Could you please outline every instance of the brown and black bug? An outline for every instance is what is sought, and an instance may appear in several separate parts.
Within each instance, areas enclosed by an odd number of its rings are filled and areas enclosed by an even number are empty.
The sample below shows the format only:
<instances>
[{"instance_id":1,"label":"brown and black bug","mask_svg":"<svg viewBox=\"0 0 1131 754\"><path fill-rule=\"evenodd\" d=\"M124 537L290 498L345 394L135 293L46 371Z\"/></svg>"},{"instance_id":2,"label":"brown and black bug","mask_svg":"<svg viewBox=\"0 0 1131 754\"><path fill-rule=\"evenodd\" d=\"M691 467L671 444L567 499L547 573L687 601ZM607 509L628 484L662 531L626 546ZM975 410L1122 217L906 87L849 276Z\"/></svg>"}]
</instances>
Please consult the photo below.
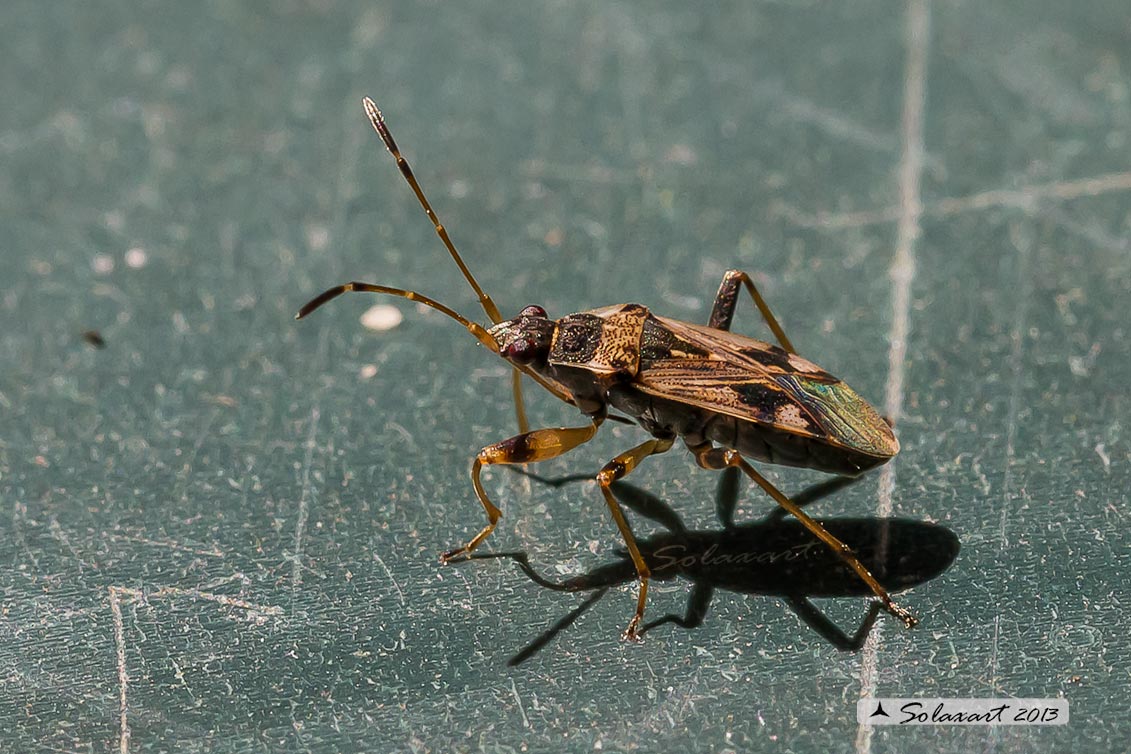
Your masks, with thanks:
<instances>
[{"instance_id":1,"label":"brown and black bug","mask_svg":"<svg viewBox=\"0 0 1131 754\"><path fill-rule=\"evenodd\" d=\"M520 434L480 449L471 466L472 483L489 523L465 545L441 554L444 564L469 555L494 529L501 515L481 484L483 466L537 462L557 457L590 440L615 407L653 436L609 461L595 478L636 567L640 582L637 607L624 636L636 639L645 608L650 575L621 508L608 487L628 474L646 457L667 451L681 438L701 467L716 470L736 466L839 556L865 582L886 609L911 628L917 620L893 601L887 591L845 545L809 516L750 465L746 458L853 477L890 460L900 449L890 426L853 389L798 355L748 275L735 269L725 273L707 325L695 325L655 315L640 304L621 304L551 319L541 306L529 306L507 321L471 274L430 205L374 102L367 97L363 104L370 119L492 323L485 328L440 303L414 291L354 281L328 290L301 307L298 319L347 291L361 291L399 296L429 306L460 322L483 345L513 365L513 389ZM581 427L528 430L521 390L521 374L528 375L558 398L577 407L590 422ZM741 286L745 287L781 347L729 332Z\"/></svg>"}]
</instances>

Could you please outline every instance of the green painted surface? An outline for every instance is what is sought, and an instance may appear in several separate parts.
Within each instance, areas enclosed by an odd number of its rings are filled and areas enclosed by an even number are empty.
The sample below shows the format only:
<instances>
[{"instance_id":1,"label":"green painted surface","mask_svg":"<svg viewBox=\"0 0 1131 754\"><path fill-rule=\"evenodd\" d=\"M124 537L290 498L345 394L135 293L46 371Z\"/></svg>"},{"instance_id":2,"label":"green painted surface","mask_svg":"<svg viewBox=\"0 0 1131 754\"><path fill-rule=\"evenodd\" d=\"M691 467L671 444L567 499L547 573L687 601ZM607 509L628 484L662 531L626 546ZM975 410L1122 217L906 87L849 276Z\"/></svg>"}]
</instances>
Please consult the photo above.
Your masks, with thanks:
<instances>
[{"instance_id":1,"label":"green painted surface","mask_svg":"<svg viewBox=\"0 0 1131 754\"><path fill-rule=\"evenodd\" d=\"M1127 619L1131 256L1131 27L1123 0L1070 3L727 3L702 11L678 2L107 2L8 2L0 35L0 228L0 751L726 751L1127 751L1131 619ZM702 627L660 626L639 646L619 641L634 600L630 581L600 597L541 589L504 558L441 568L435 557L482 525L466 474L475 449L515 431L505 369L452 322L405 304L402 324L379 334L358 324L370 300L344 299L300 324L292 312L321 288L353 278L417 288L474 317L477 307L360 111L363 94L376 97L458 245L505 313L536 301L555 314L636 300L669 316L704 322L721 275L730 266L753 272L799 350L883 409L896 404L902 452L890 467L811 506L814 516L863 518L872 534L885 514L936 525L962 543L953 567L900 596L923 620L913 632L882 615L864 650L841 652L778 597L716 591ZM617 562L620 541L592 484L551 487L500 471L486 481L505 511L490 548L525 551L539 574L560 580ZM858 730L854 701L870 687L882 695L1069 697L1069 728ZM690 529L719 533L715 479L680 450L644 463L633 484L670 506ZM635 428L608 425L594 443L540 470L552 475L589 472L643 437ZM867 610L861 595L812 602L850 636ZM648 607L652 618L687 608L690 583L657 582ZM577 413L537 394L530 409L537 425L574 424ZM771 502L742 485L735 521L761 520ZM820 479L803 471L767 469L788 492ZM735 329L766 337L745 299ZM540 648L531 645L582 605L588 608ZM904 111L908 77L926 88ZM905 156L922 139L922 171ZM633 514L641 535L664 528ZM83 342L86 330L101 332L104 349Z\"/></svg>"}]
</instances>

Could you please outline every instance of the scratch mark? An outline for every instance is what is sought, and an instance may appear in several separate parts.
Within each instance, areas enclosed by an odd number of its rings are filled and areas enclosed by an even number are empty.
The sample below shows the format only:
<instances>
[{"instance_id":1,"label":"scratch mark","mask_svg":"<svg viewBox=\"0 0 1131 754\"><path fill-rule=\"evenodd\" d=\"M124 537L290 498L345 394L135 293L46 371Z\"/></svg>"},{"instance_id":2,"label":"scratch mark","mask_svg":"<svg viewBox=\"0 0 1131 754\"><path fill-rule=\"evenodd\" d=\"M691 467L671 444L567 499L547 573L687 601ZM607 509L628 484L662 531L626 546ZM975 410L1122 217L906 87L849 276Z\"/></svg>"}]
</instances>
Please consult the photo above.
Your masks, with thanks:
<instances>
[{"instance_id":1,"label":"scratch mark","mask_svg":"<svg viewBox=\"0 0 1131 754\"><path fill-rule=\"evenodd\" d=\"M1078 221L1067 212L1058 206L1052 206L1047 209L1045 214L1060 227L1078 236L1100 248L1116 251L1126 251L1131 248L1131 239L1125 237L1121 238L1108 233L1100 223L1090 223Z\"/></svg>"},{"instance_id":2,"label":"scratch mark","mask_svg":"<svg viewBox=\"0 0 1131 754\"><path fill-rule=\"evenodd\" d=\"M221 558L225 557L224 553L217 548L205 549L199 549L170 540L155 540L142 537L137 537L128 535L109 533L106 537L116 540L134 542L151 546L164 548L196 554Z\"/></svg>"},{"instance_id":3,"label":"scratch mark","mask_svg":"<svg viewBox=\"0 0 1131 754\"><path fill-rule=\"evenodd\" d=\"M893 134L890 138L872 131L865 126L852 120L840 113L821 106L805 98L785 92L778 85L781 108L787 114L804 123L809 123L822 129L829 135L860 146L880 151L893 151L896 140Z\"/></svg>"},{"instance_id":4,"label":"scratch mark","mask_svg":"<svg viewBox=\"0 0 1131 754\"><path fill-rule=\"evenodd\" d=\"M635 160L643 157L647 150L642 134L645 133L641 92L649 91L649 77L653 71L649 64L648 45L639 26L638 15L627 12L624 8L614 5L608 18L610 35L609 41L613 46L619 65L619 75L616 82L618 87L628 143L628 155Z\"/></svg>"},{"instance_id":5,"label":"scratch mark","mask_svg":"<svg viewBox=\"0 0 1131 754\"><path fill-rule=\"evenodd\" d=\"M910 292L915 270L914 250L920 231L920 221L923 210L921 199L921 182L924 152L924 120L926 97L927 53L929 41L930 11L929 0L909 0L905 31L906 61L901 122L902 153L898 170L898 183L900 200L896 249L889 273L892 284L892 302L893 318L889 336L889 362L884 404L886 413L894 425L901 417L902 412L907 344L910 328ZM875 696L879 654L882 644L882 624L877 624L869 634L862 655L860 675L860 697ZM881 472L876 514L880 518L890 517L892 511L895 480L894 464L887 464ZM871 751L873 729L871 725L859 724L854 748L858 754Z\"/></svg>"},{"instance_id":6,"label":"scratch mark","mask_svg":"<svg viewBox=\"0 0 1131 754\"><path fill-rule=\"evenodd\" d=\"M513 678L510 679L511 690L519 710L522 720L524 728L530 728L530 724L525 712L521 699L519 695Z\"/></svg>"},{"instance_id":7,"label":"scratch mark","mask_svg":"<svg viewBox=\"0 0 1131 754\"><path fill-rule=\"evenodd\" d=\"M536 159L524 161L521 165L521 170L526 177L535 180L555 180L563 182L581 183L605 186L610 185L628 186L638 184L640 180L638 173L631 169L599 165L579 167L575 165L555 163Z\"/></svg>"},{"instance_id":8,"label":"scratch mark","mask_svg":"<svg viewBox=\"0 0 1131 754\"><path fill-rule=\"evenodd\" d=\"M310 427L305 445L305 454L302 473L302 487L294 538L293 552L291 556L292 562L292 588L296 588L302 584L302 569L301 560L304 535L309 513L309 507L312 490L310 478L317 427L319 419L319 410L316 406L312 411Z\"/></svg>"},{"instance_id":9,"label":"scratch mark","mask_svg":"<svg viewBox=\"0 0 1131 754\"><path fill-rule=\"evenodd\" d=\"M762 95L775 103L775 110L800 122L815 126L830 136L861 147L888 153L897 151L900 142L896 135L879 133L837 111L822 106L806 98L787 91L780 80L770 80L755 88L754 95ZM942 161L924 151L924 164L933 170L942 172L945 168Z\"/></svg>"},{"instance_id":10,"label":"scratch mark","mask_svg":"<svg viewBox=\"0 0 1131 754\"><path fill-rule=\"evenodd\" d=\"M179 681L181 685L192 699L196 702L197 698L192 689L188 684L184 672L182 668L175 658L170 657L169 660L174 669L174 678Z\"/></svg>"},{"instance_id":11,"label":"scratch mark","mask_svg":"<svg viewBox=\"0 0 1131 754\"><path fill-rule=\"evenodd\" d=\"M117 587L109 587L109 599L113 620L119 687L119 754L128 754L130 737L130 729L128 723L127 713L128 707L127 703L128 675L126 660L126 651L124 633L124 625L118 591Z\"/></svg>"},{"instance_id":12,"label":"scratch mark","mask_svg":"<svg viewBox=\"0 0 1131 754\"><path fill-rule=\"evenodd\" d=\"M83 567L91 567L89 563L85 561L74 547L55 516L50 516L49 530L53 539L54 539L65 547L79 564L81 569Z\"/></svg>"},{"instance_id":13,"label":"scratch mark","mask_svg":"<svg viewBox=\"0 0 1131 754\"><path fill-rule=\"evenodd\" d=\"M458 570L453 572L463 581L468 597L468 605L470 606L474 605L475 600L473 591L471 585L466 576L465 576Z\"/></svg>"},{"instance_id":14,"label":"scratch mark","mask_svg":"<svg viewBox=\"0 0 1131 754\"><path fill-rule=\"evenodd\" d=\"M942 198L922 206L921 215L943 217L1000 207L1018 208L1030 213L1035 212L1042 200L1066 201L1131 190L1131 172L1105 174L1076 180L1065 180L1033 185L1019 189L994 189L961 197ZM812 214L784 205L779 205L778 212L798 226L823 230L837 230L900 221L903 205L848 213L830 213L821 211Z\"/></svg>"},{"instance_id":15,"label":"scratch mark","mask_svg":"<svg viewBox=\"0 0 1131 754\"><path fill-rule=\"evenodd\" d=\"M122 595L142 601L169 596L180 596L214 602L229 607L239 608L254 612L270 615L281 615L283 611L280 607L272 605L265 605L222 594L196 589L190 589L168 586L164 586L148 591L131 587L111 586L111 591L116 595L115 599Z\"/></svg>"},{"instance_id":16,"label":"scratch mark","mask_svg":"<svg viewBox=\"0 0 1131 754\"><path fill-rule=\"evenodd\" d=\"M1110 457L1106 452L1106 443L1097 443L1094 448L1095 453L1099 456L1103 465L1105 473L1110 473L1111 463Z\"/></svg>"},{"instance_id":17,"label":"scratch mark","mask_svg":"<svg viewBox=\"0 0 1131 754\"><path fill-rule=\"evenodd\" d=\"M385 423L386 428L395 432L399 435L406 450L419 452L419 445L416 443L415 438L404 426L394 421L390 420Z\"/></svg>"},{"instance_id":18,"label":"scratch mark","mask_svg":"<svg viewBox=\"0 0 1131 754\"><path fill-rule=\"evenodd\" d=\"M1015 289L1018 295L1011 332L1010 370L1011 374L1009 402L1007 412L1007 426L1002 501L998 535L998 551L999 561L1007 546L1007 527L1013 490L1015 446L1020 398L1028 302L1030 295L1029 270L1029 258L1032 241L1018 223L1010 227L1011 240L1018 253L1017 283ZM994 616L994 629L990 659L990 687L997 687L999 679L1000 613ZM998 733L992 730L986 741L986 752L995 750L998 740Z\"/></svg>"},{"instance_id":19,"label":"scratch mark","mask_svg":"<svg viewBox=\"0 0 1131 754\"><path fill-rule=\"evenodd\" d=\"M373 557L378 564L382 567L397 593L402 607L405 607L407 603L403 592L392 572L377 553L373 553Z\"/></svg>"},{"instance_id":20,"label":"scratch mark","mask_svg":"<svg viewBox=\"0 0 1131 754\"><path fill-rule=\"evenodd\" d=\"M210 436L212 427L221 414L220 409L214 409L210 414L203 427L196 437L190 452L187 456L178 477L174 497L179 497L181 502L187 502L189 495L188 491L189 479L197 457L204 444Z\"/></svg>"},{"instance_id":21,"label":"scratch mark","mask_svg":"<svg viewBox=\"0 0 1131 754\"><path fill-rule=\"evenodd\" d=\"M129 680L126 658L126 648L121 601L122 597L132 598L144 603L149 599L171 596L181 596L213 602L229 607L241 608L251 612L269 615L282 615L282 609L276 606L259 604L226 595L195 589L164 586L148 592L137 588L117 586L108 586L108 594L113 623L119 687L119 754L128 754L131 734L128 722L128 709L127 696ZM178 678L184 683L183 675L174 661Z\"/></svg>"},{"instance_id":22,"label":"scratch mark","mask_svg":"<svg viewBox=\"0 0 1131 754\"><path fill-rule=\"evenodd\" d=\"M252 581L244 574L238 571L228 576L218 578L204 584L203 588L208 590L221 585L235 581L240 581L246 588Z\"/></svg>"},{"instance_id":23,"label":"scratch mark","mask_svg":"<svg viewBox=\"0 0 1131 754\"><path fill-rule=\"evenodd\" d=\"M40 570L38 558L28 543L23 531L22 521L27 517L27 506L14 499L11 514L11 527L14 538L19 546L24 552L32 564L33 568L38 572Z\"/></svg>"}]
</instances>

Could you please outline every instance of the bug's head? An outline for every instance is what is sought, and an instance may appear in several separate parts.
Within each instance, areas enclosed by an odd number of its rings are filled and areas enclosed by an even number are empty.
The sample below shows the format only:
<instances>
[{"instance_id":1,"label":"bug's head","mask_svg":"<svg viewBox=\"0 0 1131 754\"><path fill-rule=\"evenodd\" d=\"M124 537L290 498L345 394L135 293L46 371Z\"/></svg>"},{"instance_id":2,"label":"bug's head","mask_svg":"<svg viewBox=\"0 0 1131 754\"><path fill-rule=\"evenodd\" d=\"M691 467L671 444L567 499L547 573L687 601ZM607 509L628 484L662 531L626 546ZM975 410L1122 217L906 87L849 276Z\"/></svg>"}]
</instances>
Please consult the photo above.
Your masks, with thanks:
<instances>
[{"instance_id":1,"label":"bug's head","mask_svg":"<svg viewBox=\"0 0 1131 754\"><path fill-rule=\"evenodd\" d=\"M536 368L546 362L550 349L555 326L554 320L549 319L544 309L536 304L524 308L516 318L500 322L487 330L498 345L498 352L503 358L517 366L528 366Z\"/></svg>"}]
</instances>

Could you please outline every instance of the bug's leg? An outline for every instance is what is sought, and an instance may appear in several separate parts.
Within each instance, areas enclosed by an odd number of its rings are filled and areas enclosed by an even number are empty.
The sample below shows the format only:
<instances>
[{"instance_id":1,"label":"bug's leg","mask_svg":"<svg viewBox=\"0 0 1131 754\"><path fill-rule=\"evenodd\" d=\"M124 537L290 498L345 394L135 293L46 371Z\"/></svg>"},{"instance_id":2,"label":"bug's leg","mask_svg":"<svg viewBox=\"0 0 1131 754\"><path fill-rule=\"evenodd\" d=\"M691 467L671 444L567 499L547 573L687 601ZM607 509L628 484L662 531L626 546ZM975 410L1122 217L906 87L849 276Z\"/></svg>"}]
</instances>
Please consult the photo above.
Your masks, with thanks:
<instances>
[{"instance_id":1,"label":"bug's leg","mask_svg":"<svg viewBox=\"0 0 1131 754\"><path fill-rule=\"evenodd\" d=\"M690 448L700 467L717 470L733 466L740 469L815 536L827 545L872 591L887 611L899 619L909 628L914 627L918 621L911 613L896 604L886 590L859 560L848 547L807 514L759 473L735 450L713 447L709 442Z\"/></svg>"},{"instance_id":2,"label":"bug's leg","mask_svg":"<svg viewBox=\"0 0 1131 754\"><path fill-rule=\"evenodd\" d=\"M715 589L707 583L695 583L692 589L684 615L669 614L646 625L640 632L649 631L661 625L672 623L684 629L689 630L702 626L705 621Z\"/></svg>"},{"instance_id":3,"label":"bug's leg","mask_svg":"<svg viewBox=\"0 0 1131 754\"><path fill-rule=\"evenodd\" d=\"M515 369L512 372L512 389L518 426L520 433L527 433L529 428L523 396L521 380L522 374L519 370Z\"/></svg>"},{"instance_id":4,"label":"bug's leg","mask_svg":"<svg viewBox=\"0 0 1131 754\"><path fill-rule=\"evenodd\" d=\"M487 515L488 524L464 546L441 554L441 561L446 563L469 554L491 533L501 516L500 510L491 502L482 485L480 476L483 466L502 464L519 464L548 460L564 453L591 439L603 420L595 419L590 426L575 428L548 428L522 433L503 441L484 447L477 455L472 465L471 474L475 492Z\"/></svg>"},{"instance_id":5,"label":"bug's leg","mask_svg":"<svg viewBox=\"0 0 1131 754\"><path fill-rule=\"evenodd\" d=\"M725 274L715 299L709 322L709 327L729 331L734 315L740 284L745 286L762 316L783 349L790 353L797 353L747 273L739 270L729 270Z\"/></svg>"},{"instance_id":6,"label":"bug's leg","mask_svg":"<svg viewBox=\"0 0 1131 754\"><path fill-rule=\"evenodd\" d=\"M823 613L804 595L790 595L786 597L787 603L802 620L839 650L849 652L859 651L863 646L882 608L878 602L871 602L864 619L852 637L848 636Z\"/></svg>"},{"instance_id":7,"label":"bug's leg","mask_svg":"<svg viewBox=\"0 0 1131 754\"><path fill-rule=\"evenodd\" d=\"M611 513L635 565L640 583L637 606L634 616L624 633L626 639L638 640L638 628L642 620L646 602L650 571L639 549L620 505L610 491L611 485L631 472L641 460L650 455L661 453L670 449L674 441L674 437L662 437L647 441L617 456L602 468L596 478Z\"/></svg>"}]
</instances>

